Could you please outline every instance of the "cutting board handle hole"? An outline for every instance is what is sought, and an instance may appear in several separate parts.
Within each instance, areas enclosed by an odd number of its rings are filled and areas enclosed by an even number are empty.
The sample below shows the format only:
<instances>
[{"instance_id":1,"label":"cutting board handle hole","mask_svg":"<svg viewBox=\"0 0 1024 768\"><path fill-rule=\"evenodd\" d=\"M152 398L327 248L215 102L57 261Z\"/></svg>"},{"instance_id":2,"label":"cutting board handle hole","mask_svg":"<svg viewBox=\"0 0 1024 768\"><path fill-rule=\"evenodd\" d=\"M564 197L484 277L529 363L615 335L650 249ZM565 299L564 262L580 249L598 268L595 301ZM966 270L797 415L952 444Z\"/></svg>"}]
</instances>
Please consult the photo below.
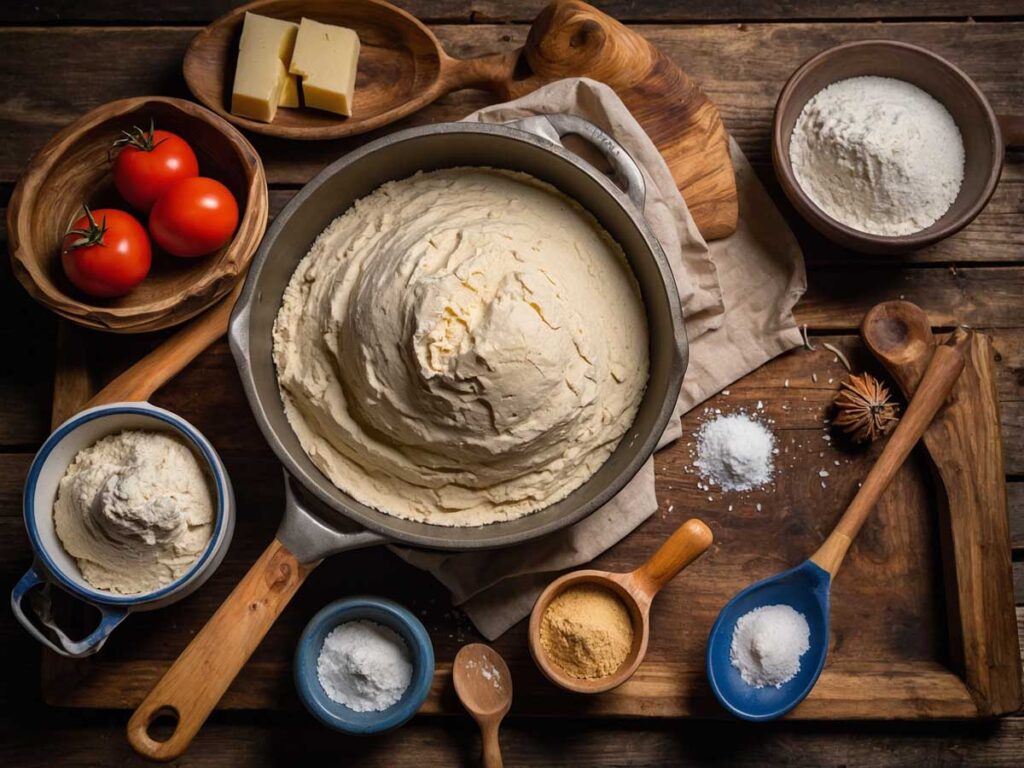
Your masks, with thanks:
<instances>
[{"instance_id":1,"label":"cutting board handle hole","mask_svg":"<svg viewBox=\"0 0 1024 768\"><path fill-rule=\"evenodd\" d=\"M174 734L179 724L180 716L176 708L169 706L163 706L154 713L146 728L147 735L154 741L161 743L168 741Z\"/></svg>"}]
</instances>

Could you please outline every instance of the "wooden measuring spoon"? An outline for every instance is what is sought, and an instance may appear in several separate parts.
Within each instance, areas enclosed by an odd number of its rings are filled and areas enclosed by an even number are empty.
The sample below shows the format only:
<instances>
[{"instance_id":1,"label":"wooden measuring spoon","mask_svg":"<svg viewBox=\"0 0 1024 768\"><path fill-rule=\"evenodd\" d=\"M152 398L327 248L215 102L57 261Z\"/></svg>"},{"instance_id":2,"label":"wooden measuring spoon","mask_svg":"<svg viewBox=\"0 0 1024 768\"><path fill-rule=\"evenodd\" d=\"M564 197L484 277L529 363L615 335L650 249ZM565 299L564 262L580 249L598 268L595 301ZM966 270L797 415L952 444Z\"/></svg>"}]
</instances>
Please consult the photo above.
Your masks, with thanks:
<instances>
[{"instance_id":1,"label":"wooden measuring spoon","mask_svg":"<svg viewBox=\"0 0 1024 768\"><path fill-rule=\"evenodd\" d=\"M510 709L513 693L511 676L506 663L499 653L487 645L475 643L462 647L454 660L452 673L455 690L463 705L480 727L482 739L482 759L484 768L503 768L498 733L501 721Z\"/></svg>"},{"instance_id":2,"label":"wooden measuring spoon","mask_svg":"<svg viewBox=\"0 0 1024 768\"><path fill-rule=\"evenodd\" d=\"M890 301L875 306L866 314L861 327L862 338L873 355L881 361L888 371L897 381L904 393L912 392L923 375L935 348L936 344L927 316L919 307L907 301Z\"/></svg>"},{"instance_id":3,"label":"wooden measuring spoon","mask_svg":"<svg viewBox=\"0 0 1024 768\"><path fill-rule=\"evenodd\" d=\"M644 658L648 646L650 627L649 615L651 604L656 594L681 571L707 550L713 541L713 535L709 527L699 519L690 519L681 525L644 564L632 572L618 573L590 570L581 570L564 575L550 584L539 597L531 614L529 626L529 647L535 662L547 678L560 687L579 693L599 693L616 687L632 676ZM584 584L604 587L622 600L630 615L633 628L633 642L629 655L616 672L603 678L583 679L570 676L548 658L539 638L543 615L553 599L570 587Z\"/></svg>"}]
</instances>

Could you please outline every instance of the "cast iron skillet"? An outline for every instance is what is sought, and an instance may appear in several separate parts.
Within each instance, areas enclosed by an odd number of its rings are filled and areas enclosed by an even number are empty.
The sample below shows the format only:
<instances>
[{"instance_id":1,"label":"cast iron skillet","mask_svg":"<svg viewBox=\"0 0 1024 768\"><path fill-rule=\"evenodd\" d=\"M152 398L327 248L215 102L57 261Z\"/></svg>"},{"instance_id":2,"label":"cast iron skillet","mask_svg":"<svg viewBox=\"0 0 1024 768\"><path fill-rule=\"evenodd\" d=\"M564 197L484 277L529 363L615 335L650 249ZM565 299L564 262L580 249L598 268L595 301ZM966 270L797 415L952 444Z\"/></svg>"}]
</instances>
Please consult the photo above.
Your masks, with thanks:
<instances>
[{"instance_id":1,"label":"cast iron skillet","mask_svg":"<svg viewBox=\"0 0 1024 768\"><path fill-rule=\"evenodd\" d=\"M170 760L181 754L309 571L331 553L388 542L442 550L465 550L502 547L534 539L579 521L607 502L628 483L653 452L673 410L687 362L687 343L674 275L657 240L643 220L644 182L639 168L626 151L594 125L573 115L557 114L529 118L506 125L451 123L410 129L377 140L331 164L303 188L276 219L255 258L231 320L229 338L246 394L261 430L285 468L287 500L284 520L274 541L134 714L128 726L128 738L137 751L151 759ZM650 332L650 374L648 386L633 426L603 467L586 483L561 502L517 520L470 528L451 528L400 519L362 505L332 484L314 465L302 449L285 416L272 359L272 329L286 284L318 234L351 204L389 180L405 178L419 171L462 166L486 166L525 172L550 183L590 211L623 248L643 295ZM606 158L620 187L559 144L560 136L577 134L596 146ZM154 718L168 711L178 718L176 729L166 741L156 741L146 733Z\"/></svg>"}]
</instances>

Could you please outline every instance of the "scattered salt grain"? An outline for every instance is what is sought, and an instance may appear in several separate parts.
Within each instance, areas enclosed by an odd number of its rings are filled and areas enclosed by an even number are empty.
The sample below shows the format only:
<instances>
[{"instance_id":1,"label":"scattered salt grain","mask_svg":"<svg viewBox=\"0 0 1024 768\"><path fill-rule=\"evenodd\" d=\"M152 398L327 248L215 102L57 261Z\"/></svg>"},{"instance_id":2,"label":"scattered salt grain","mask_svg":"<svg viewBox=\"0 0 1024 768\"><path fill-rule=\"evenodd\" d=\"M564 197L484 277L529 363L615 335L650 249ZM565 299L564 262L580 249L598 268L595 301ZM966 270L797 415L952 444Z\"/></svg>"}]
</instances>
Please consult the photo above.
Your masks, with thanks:
<instances>
[{"instance_id":1,"label":"scattered salt grain","mask_svg":"<svg viewBox=\"0 0 1024 768\"><path fill-rule=\"evenodd\" d=\"M733 634L730 652L731 663L739 672L745 683L756 688L771 686L778 688L795 677L800 669L800 657L809 650L809 627L804 615L788 605L780 604L759 607L745 614L737 621Z\"/></svg>"}]
</instances>

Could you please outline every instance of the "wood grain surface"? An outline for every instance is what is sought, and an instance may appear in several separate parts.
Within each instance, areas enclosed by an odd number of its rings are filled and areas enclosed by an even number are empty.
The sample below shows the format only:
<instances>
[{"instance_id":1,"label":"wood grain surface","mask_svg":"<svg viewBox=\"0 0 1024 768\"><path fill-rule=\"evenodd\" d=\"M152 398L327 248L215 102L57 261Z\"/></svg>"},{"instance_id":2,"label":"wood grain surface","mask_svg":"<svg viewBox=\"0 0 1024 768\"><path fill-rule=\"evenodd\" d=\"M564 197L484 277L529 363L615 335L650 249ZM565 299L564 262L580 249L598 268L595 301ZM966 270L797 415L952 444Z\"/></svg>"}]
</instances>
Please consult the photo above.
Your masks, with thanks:
<instances>
[{"instance_id":1,"label":"wood grain surface","mask_svg":"<svg viewBox=\"0 0 1024 768\"><path fill-rule=\"evenodd\" d=\"M808 55L842 40L885 37L923 44L959 64L981 85L999 112L1024 105L1024 7L1018 2L895 2L795 0L791 2L654 0L596 4L630 21L693 76L720 107L726 124L779 201L766 160L772 104L787 75ZM992 336L1002 425L1019 626L1024 623L1024 352L1024 153L1011 153L993 202L971 226L951 240L901 261L867 259L833 248L792 218L808 262L810 289L797 318L810 324L815 342L831 341L862 367L873 365L854 335L862 313L877 301L907 296L947 329L962 316ZM0 204L28 158L54 131L98 103L121 96L148 94L186 95L179 71L181 53L196 30L231 5L230 0L176 0L145 6L102 0L84 3L46 0L0 6L0 84L10 96L0 106ZM501 730L508 765L917 765L1019 766L1023 761L1024 717L985 723L778 723L753 729L738 723L522 718L513 712ZM337 558L310 577L320 597L300 595L249 666L262 689L228 691L232 706L257 706L259 698L272 698L284 708L273 712L215 712L189 754L188 765L277 765L341 759L348 764L402 766L473 764L480 743L469 717L420 717L387 738L351 739L323 730L299 708L289 681L270 676L269 667L292 649L299 627L326 599L358 591L382 592L380 569L395 570L415 586L412 596L437 644L450 652L475 636L465 623L453 622L443 590L381 550ZM278 468L246 414L226 344L218 343L158 398L157 403L194 414L201 428L219 431L245 513L226 563L207 587L179 606L186 614L146 630L144 639L161 650L162 662L134 659L143 679L154 679L189 639L174 631L181 621L208 617L274 532L281 495ZM31 559L20 517L20 491L31 454L49 431L57 325L4 273L0 289L0 446L0 575L12 585ZM37 646L5 611L0 618L0 641L14 664L0 684L0 754L14 766L137 764L123 736L127 713L56 709L41 703ZM842 369L820 346L816 352L794 351L757 371L711 402L716 407L764 404L783 441L821 442L821 419ZM856 487L852 474L868 465L870 454L840 454L843 470L822 489L816 471L817 453L793 454L795 469L777 496L793 500L782 507L760 500L777 526L766 541L779 545L779 556L747 567L730 566L737 581L768 573L835 520L822 510ZM469 56L521 42L542 0L507 5L499 0L399 0L399 4L435 23L442 42L454 55ZM893 507L865 527L836 587L854 583L860 559L883 564L874 581L869 561L862 564L871 585L883 590L888 579L904 579L907 604L930 605L928 620L944 610L940 594L923 584L935 565L922 559L906 576L887 565L888 549L911 537L934 537L933 520L903 519ZM708 501L678 460L658 458L660 513L635 535L640 546L652 547L686 514L708 518L719 537L738 536L756 511L752 497L728 515L721 501ZM896 613L887 627L859 623L872 598L866 587L860 612L845 599L844 625L858 627L835 638L840 651L891 653L906 661L945 659L945 642L921 637L916 621ZM323 164L357 143L335 142L312 156L283 143L256 141L272 182L272 214ZM83 353L81 384L105 380L150 348L154 338L129 339L123 346L80 345L73 335L60 340ZM484 94L470 92L435 103L418 120L456 119L487 102ZM892 493L923 493L925 466L919 461L907 467ZM628 569L637 562L621 546L609 552L601 567ZM654 633L674 631L674 616L654 612ZM128 679L124 688L125 702L142 697ZM687 573L665 589L685 590ZM792 515L795 508L819 512L821 517ZM896 531L892 540L879 536L885 525ZM697 414L684 423L692 436Z\"/></svg>"},{"instance_id":2,"label":"wood grain surface","mask_svg":"<svg viewBox=\"0 0 1024 768\"><path fill-rule=\"evenodd\" d=\"M881 445L860 453L833 446L826 420L829 402L844 369L821 349L805 355L792 383L820 381L822 395L789 430L777 427L780 471L773 487L734 498L697 489L687 445L703 417L700 408L685 417L685 438L657 455L657 470L664 499L661 513L592 564L599 570L629 571L641 564L673 531L683 515L695 514L710 525L717 539L710 552L665 589L652 616L647 660L632 681L586 705L590 716L713 715L717 712L704 679L702 649L718 608L743 585L801 562L825 537L881 452ZM967 688L944 664L946 640L941 567L927 468L919 461L899 472L854 546L843 577L833 589L831 662L817 688L793 716L814 718L933 717L967 717L975 711ZM438 660L450 660L463 642L476 636L458 613L448 610L443 590L408 566L382 565L393 557L376 549L328 558L278 620L221 703L226 707L271 708L285 705L292 648L313 607L337 596L329 585L346 582L346 593L382 593L428 617ZM223 565L195 597L148 616L137 616L110 639L104 653L80 663L47 656L43 694L50 703L91 707L135 706L181 650L188 636L154 639L153 630L169 621L196 630L218 609L273 532L240 527ZM282 484L274 458L260 438L228 354L217 357L217 369L201 365L207 354L153 397L152 401L185 416L219 446L235 485L239 510L257 510L264 515L283 509ZM564 695L545 683L529 659L525 621L494 643L515 671L518 692L512 713L559 715L569 706ZM767 417L787 421L788 398L747 399L741 382L709 407L760 409ZM450 713L459 711L448 692L448 671L441 666L424 711ZM204 391L201 404L187 395ZM890 674L893 664L902 665L900 674ZM864 670L865 659L877 665Z\"/></svg>"}]
</instances>

